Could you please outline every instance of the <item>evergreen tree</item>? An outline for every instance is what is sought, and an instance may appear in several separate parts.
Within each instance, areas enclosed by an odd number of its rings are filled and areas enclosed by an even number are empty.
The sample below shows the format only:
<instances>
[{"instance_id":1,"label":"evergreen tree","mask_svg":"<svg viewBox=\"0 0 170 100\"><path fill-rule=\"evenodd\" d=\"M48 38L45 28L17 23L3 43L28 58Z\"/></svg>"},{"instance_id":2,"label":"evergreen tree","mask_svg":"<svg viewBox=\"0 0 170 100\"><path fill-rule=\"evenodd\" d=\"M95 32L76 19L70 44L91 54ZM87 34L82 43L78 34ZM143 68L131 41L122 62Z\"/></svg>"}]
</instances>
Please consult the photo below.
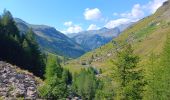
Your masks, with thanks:
<instances>
[{"instance_id":1,"label":"evergreen tree","mask_svg":"<svg viewBox=\"0 0 170 100\"><path fill-rule=\"evenodd\" d=\"M108 77L102 77L100 80L99 78L97 84L98 82L98 87L96 91L95 98L95 100L113 100L115 94L114 91L115 93L114 89L114 85L111 78L107 76Z\"/></svg>"},{"instance_id":2,"label":"evergreen tree","mask_svg":"<svg viewBox=\"0 0 170 100\"><path fill-rule=\"evenodd\" d=\"M35 33L31 30L33 29L28 29L30 30L26 33L25 37L26 39L27 40L22 42L26 42L27 41L26 45L27 43L29 46L27 48L28 51L25 52L29 54L28 55L30 54L32 56L28 56L31 58L27 58L31 61L27 61L31 63L29 63L29 67L28 69L32 71L35 75L39 76L43 76L44 74L45 65L44 62L43 55L40 50L35 38ZM28 50L29 49L31 50Z\"/></svg>"},{"instance_id":3,"label":"evergreen tree","mask_svg":"<svg viewBox=\"0 0 170 100\"><path fill-rule=\"evenodd\" d=\"M56 76L51 77L49 80L48 78L48 83L46 80L46 82L43 86L39 87L39 92L41 93L39 93L41 97L51 100L56 100L64 98L68 95L67 92L67 84L61 79Z\"/></svg>"},{"instance_id":4,"label":"evergreen tree","mask_svg":"<svg viewBox=\"0 0 170 100\"><path fill-rule=\"evenodd\" d=\"M151 54L148 61L147 66L147 77L145 77L147 81L146 89L145 94L145 98L143 99L148 100L156 100L158 99L157 95L158 97L157 90L159 86L159 82L157 80L158 76L157 78L156 70L159 69L159 63L161 63L157 60L160 60L157 58L160 58L153 53L151 53Z\"/></svg>"},{"instance_id":5,"label":"evergreen tree","mask_svg":"<svg viewBox=\"0 0 170 100\"><path fill-rule=\"evenodd\" d=\"M126 100L131 100L142 99L143 88L145 83L144 83L143 79L142 70L139 69L141 68L137 68L137 65L139 61L139 57L133 54L133 50L131 46L132 45L128 45L120 52L118 52L118 56L116 64L118 77L119 89L118 87L119 92L117 94L119 99Z\"/></svg>"},{"instance_id":6,"label":"evergreen tree","mask_svg":"<svg viewBox=\"0 0 170 100\"><path fill-rule=\"evenodd\" d=\"M52 77L57 76L59 78L63 77L62 76L62 72L63 70L57 59L58 58L53 55L48 55L46 66L46 70L45 77L47 80L51 78Z\"/></svg>"},{"instance_id":7,"label":"evergreen tree","mask_svg":"<svg viewBox=\"0 0 170 100\"><path fill-rule=\"evenodd\" d=\"M22 46L25 51L30 53L31 52L31 49L29 45L27 40L25 38L22 44ZM32 54L30 54L30 55L31 55Z\"/></svg>"},{"instance_id":8,"label":"evergreen tree","mask_svg":"<svg viewBox=\"0 0 170 100\"><path fill-rule=\"evenodd\" d=\"M72 82L72 76L70 72L68 71L70 70L64 69L62 76L63 80L65 81L67 85L70 85Z\"/></svg>"},{"instance_id":9,"label":"evergreen tree","mask_svg":"<svg viewBox=\"0 0 170 100\"><path fill-rule=\"evenodd\" d=\"M68 76L71 75L68 70L63 70L63 69L60 64L56 57L53 55L49 55L47 60L46 69L45 80L45 84L39 88L40 94L43 97L47 99L54 100L65 98L68 94L68 84L70 84L69 82L73 81L69 78L73 76Z\"/></svg>"},{"instance_id":10,"label":"evergreen tree","mask_svg":"<svg viewBox=\"0 0 170 100\"><path fill-rule=\"evenodd\" d=\"M19 37L20 40L20 34L18 29L16 25L12 15L9 11L5 10L4 9L4 13L3 11L1 22L3 26L3 30L5 34L5 35L9 36L10 35L14 37L16 34L18 38Z\"/></svg>"}]
</instances>

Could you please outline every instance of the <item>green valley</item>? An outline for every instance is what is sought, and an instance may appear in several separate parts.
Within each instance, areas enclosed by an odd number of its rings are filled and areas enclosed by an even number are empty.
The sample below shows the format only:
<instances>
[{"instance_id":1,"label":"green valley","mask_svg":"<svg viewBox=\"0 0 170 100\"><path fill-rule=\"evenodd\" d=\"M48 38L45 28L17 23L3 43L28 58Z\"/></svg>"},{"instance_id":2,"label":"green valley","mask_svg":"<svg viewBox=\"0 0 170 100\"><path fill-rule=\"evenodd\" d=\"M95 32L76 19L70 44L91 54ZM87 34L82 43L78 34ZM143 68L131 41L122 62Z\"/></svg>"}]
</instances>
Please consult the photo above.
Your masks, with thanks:
<instances>
[{"instance_id":1,"label":"green valley","mask_svg":"<svg viewBox=\"0 0 170 100\"><path fill-rule=\"evenodd\" d=\"M110 19L105 17L98 8L90 9L92 8L86 8L83 14L85 20L84 24L90 23L90 21L99 25L91 24L85 31L81 26L83 24L76 24L71 21L64 22L64 30L60 29L62 26L61 24L58 30L53 27L45 25L28 24L28 23L18 18L14 18L10 12L11 11L5 10L0 16L0 100L169 100L170 98L170 20L170 0L158 1L160 0L153 0L145 5L135 4L131 12L127 13L116 13L112 14L116 19L115 15L121 19L107 21ZM63 11L60 15L65 14L58 22L72 18L67 16L67 13ZM150 7L156 7L156 11L152 11L152 14L146 11ZM50 14L45 16L50 23ZM147 12L149 16L144 17L144 12ZM77 21L82 20L80 16L75 20ZM76 10L71 9L76 15L77 7ZM101 26L101 23L106 23L105 25ZM45 17L41 15L42 19Z\"/></svg>"}]
</instances>

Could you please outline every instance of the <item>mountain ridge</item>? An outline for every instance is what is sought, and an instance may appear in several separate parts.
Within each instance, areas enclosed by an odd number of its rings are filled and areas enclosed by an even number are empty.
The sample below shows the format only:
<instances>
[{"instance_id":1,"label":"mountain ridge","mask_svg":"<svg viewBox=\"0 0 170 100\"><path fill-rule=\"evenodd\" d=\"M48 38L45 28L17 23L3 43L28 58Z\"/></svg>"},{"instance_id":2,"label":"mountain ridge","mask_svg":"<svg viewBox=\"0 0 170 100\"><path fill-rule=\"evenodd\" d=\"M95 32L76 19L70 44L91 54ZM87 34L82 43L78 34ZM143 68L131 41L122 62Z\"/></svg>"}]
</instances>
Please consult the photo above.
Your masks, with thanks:
<instances>
[{"instance_id":1,"label":"mountain ridge","mask_svg":"<svg viewBox=\"0 0 170 100\"><path fill-rule=\"evenodd\" d=\"M102 28L97 30L81 31L83 32L68 34L67 36L69 37L77 43L86 48L88 51L93 50L102 46L109 42L114 38L115 38L122 32L127 28L134 24L132 21L131 23L125 24L121 24L121 25L114 28L109 29L105 27Z\"/></svg>"},{"instance_id":2,"label":"mountain ridge","mask_svg":"<svg viewBox=\"0 0 170 100\"><path fill-rule=\"evenodd\" d=\"M45 25L33 25L26 22L21 19L17 18L15 18L15 23L16 21L17 26L22 33L24 33L30 28L32 28L36 35L37 42L38 42L42 50L50 52L55 54L64 56L74 58L78 57L85 53L85 51L80 45L73 41L65 35L62 33L58 31L53 27L52 27Z\"/></svg>"}]
</instances>

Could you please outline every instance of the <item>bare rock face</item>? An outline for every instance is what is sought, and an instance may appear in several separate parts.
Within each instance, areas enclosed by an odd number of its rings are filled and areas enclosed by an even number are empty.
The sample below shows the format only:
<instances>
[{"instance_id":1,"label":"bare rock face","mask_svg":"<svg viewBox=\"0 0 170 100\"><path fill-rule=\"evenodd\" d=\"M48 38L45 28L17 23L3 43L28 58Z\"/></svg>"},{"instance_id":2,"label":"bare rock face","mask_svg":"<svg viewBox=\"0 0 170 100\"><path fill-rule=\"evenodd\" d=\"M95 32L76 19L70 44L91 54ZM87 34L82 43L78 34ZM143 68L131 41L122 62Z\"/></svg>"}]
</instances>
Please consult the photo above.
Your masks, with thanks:
<instances>
[{"instance_id":1,"label":"bare rock face","mask_svg":"<svg viewBox=\"0 0 170 100\"><path fill-rule=\"evenodd\" d=\"M6 63L2 61L0 61L0 97L5 99L6 100L14 100L18 98L22 98L28 100L34 100L38 98L38 94L37 90L38 82L37 83L34 76L30 74L22 73L17 72L16 68L17 67L10 64Z\"/></svg>"}]
</instances>

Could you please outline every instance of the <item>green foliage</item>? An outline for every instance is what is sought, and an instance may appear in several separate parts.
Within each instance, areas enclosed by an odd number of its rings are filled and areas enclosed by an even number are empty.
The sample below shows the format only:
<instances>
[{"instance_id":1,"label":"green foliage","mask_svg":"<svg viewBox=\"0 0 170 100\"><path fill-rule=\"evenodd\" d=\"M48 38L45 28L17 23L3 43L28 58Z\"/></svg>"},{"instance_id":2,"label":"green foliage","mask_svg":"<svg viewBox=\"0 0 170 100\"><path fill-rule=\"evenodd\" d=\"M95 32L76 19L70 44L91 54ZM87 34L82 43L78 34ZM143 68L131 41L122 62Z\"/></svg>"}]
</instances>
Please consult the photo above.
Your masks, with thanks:
<instances>
[{"instance_id":1,"label":"green foliage","mask_svg":"<svg viewBox=\"0 0 170 100\"><path fill-rule=\"evenodd\" d=\"M115 93L113 83L111 78L107 77L103 77L105 78L100 79L98 83L98 88L97 88L95 96L95 100L113 100L114 96L114 91Z\"/></svg>"},{"instance_id":2,"label":"green foliage","mask_svg":"<svg viewBox=\"0 0 170 100\"><path fill-rule=\"evenodd\" d=\"M58 76L56 77L61 78L62 77L62 73L63 69L59 63L58 59L56 59L58 58L52 55L49 55L47 59L46 66L46 70L45 77L47 80L51 78L51 77Z\"/></svg>"},{"instance_id":3,"label":"green foliage","mask_svg":"<svg viewBox=\"0 0 170 100\"><path fill-rule=\"evenodd\" d=\"M72 74L68 71L70 70L65 69L62 74L62 78L65 82L65 83L69 85L72 84Z\"/></svg>"},{"instance_id":4,"label":"green foliage","mask_svg":"<svg viewBox=\"0 0 170 100\"><path fill-rule=\"evenodd\" d=\"M117 77L118 81L117 82L119 85L117 91L117 98L125 100L131 100L142 99L143 88L145 83L143 80L142 69L141 71L138 67L137 69L137 65L139 61L139 57L133 54L133 50L131 46L132 45L126 45L121 52L118 52L117 60L115 64L117 68Z\"/></svg>"},{"instance_id":5,"label":"green foliage","mask_svg":"<svg viewBox=\"0 0 170 100\"><path fill-rule=\"evenodd\" d=\"M170 74L170 35L167 35L167 38L166 43L165 43L163 52L160 58L160 60L159 60L155 58L159 58L154 56L156 55L151 55L151 59L149 65L150 63L150 73L149 75L147 88L146 97L145 99L154 100L169 100L170 96L170 82L169 84L170 80L169 76Z\"/></svg>"},{"instance_id":6,"label":"green foliage","mask_svg":"<svg viewBox=\"0 0 170 100\"><path fill-rule=\"evenodd\" d=\"M39 92L41 93L39 93L41 97L43 97L47 99L52 99L53 100L65 98L68 94L67 91L67 84L61 79L56 76L53 77L52 76L49 80L48 78L48 82L44 85L40 87L39 88Z\"/></svg>"},{"instance_id":7,"label":"green foliage","mask_svg":"<svg viewBox=\"0 0 170 100\"><path fill-rule=\"evenodd\" d=\"M30 70L33 69L32 71L33 73L37 73L38 72L37 76L38 75L41 76L45 73L43 72L45 68L44 65L45 67L44 60L44 56L40 51L39 47L35 39L35 32L34 34L31 28L26 34L26 35L25 37L27 42L29 46L28 45L28 50L29 48L31 49L27 51L30 58L26 58L31 60L30 61L31 64L27 65L30 66L35 66L31 68L30 69Z\"/></svg>"},{"instance_id":8,"label":"green foliage","mask_svg":"<svg viewBox=\"0 0 170 100\"><path fill-rule=\"evenodd\" d=\"M89 68L86 70L87 69L82 69L80 73L79 74L75 74L73 82L73 91L77 94L82 97L82 99L92 100L94 98L97 87L97 80L95 76L94 70L93 68Z\"/></svg>"},{"instance_id":9,"label":"green foliage","mask_svg":"<svg viewBox=\"0 0 170 100\"><path fill-rule=\"evenodd\" d=\"M72 81L72 76L70 72L69 71L62 68L56 56L52 55L49 55L47 60L46 67L45 80L45 84L43 86L39 87L39 92L40 96L47 99L54 100L59 99L66 98L67 95L68 97L69 90L68 85L70 85Z\"/></svg>"}]
</instances>

